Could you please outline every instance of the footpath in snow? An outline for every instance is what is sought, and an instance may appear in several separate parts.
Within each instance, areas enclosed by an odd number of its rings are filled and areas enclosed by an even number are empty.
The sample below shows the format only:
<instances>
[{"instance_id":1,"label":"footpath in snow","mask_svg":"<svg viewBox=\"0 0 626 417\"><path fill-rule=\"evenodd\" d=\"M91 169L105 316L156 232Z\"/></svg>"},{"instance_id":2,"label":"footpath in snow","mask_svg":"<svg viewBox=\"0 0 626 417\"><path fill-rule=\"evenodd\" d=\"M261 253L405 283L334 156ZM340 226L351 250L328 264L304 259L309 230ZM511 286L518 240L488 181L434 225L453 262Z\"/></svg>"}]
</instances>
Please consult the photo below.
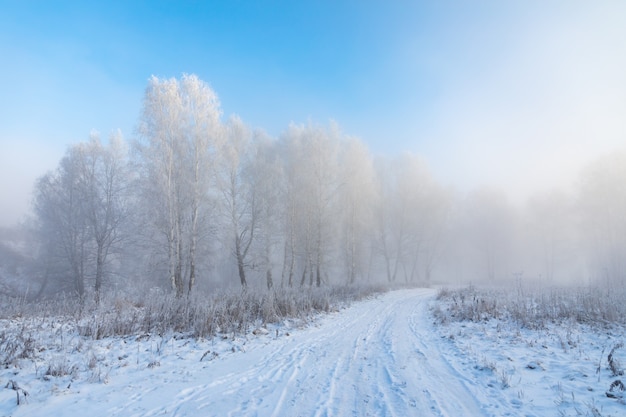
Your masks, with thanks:
<instances>
[{"instance_id":1,"label":"footpath in snow","mask_svg":"<svg viewBox=\"0 0 626 417\"><path fill-rule=\"evenodd\" d=\"M157 346L119 340L104 341L99 350L118 357L123 364L107 371L105 382L63 381L33 384L27 404L15 406L15 394L3 389L0 415L29 416L168 416L475 416L500 414L488 412L494 402L484 396L439 351L442 344L452 345L434 331L428 308L435 290L415 289L391 292L366 301L355 303L349 308L322 317L306 328L287 331L283 328L258 336L251 335L237 347L219 354L205 355L208 345L191 341L171 340Z\"/></svg>"}]
</instances>

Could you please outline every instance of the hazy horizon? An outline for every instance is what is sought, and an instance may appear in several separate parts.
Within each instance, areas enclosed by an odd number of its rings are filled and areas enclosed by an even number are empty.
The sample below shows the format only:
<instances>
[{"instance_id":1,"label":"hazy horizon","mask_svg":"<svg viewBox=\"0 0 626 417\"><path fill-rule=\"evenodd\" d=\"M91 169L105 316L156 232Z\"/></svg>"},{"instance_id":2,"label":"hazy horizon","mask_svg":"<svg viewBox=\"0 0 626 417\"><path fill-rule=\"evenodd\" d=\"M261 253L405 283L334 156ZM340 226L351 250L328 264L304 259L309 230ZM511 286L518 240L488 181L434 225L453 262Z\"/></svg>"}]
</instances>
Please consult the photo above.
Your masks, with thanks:
<instances>
[{"instance_id":1,"label":"hazy horizon","mask_svg":"<svg viewBox=\"0 0 626 417\"><path fill-rule=\"evenodd\" d=\"M152 75L169 78L192 72L210 84L220 97L225 116L236 113L250 126L262 128L276 138L293 122L325 124L334 119L346 134L359 137L375 154L397 155L406 150L422 157L440 183L464 192L485 186L503 189L514 202L521 202L536 190L569 186L588 162L624 146L626 129L626 83L622 77L626 59L626 4L615 2L483 2L472 7L458 1L440 2L434 5L399 2L390 5L356 2L301 4L265 2L251 4L139 3L112 2L100 5L66 2L36 4L10 1L3 3L0 19L0 49L6 63L0 70L3 122L0 126L0 226L13 226L29 207L33 181L56 166L69 145L87 140L93 128L105 136L119 128L127 140L133 139L148 78Z\"/></svg>"}]
</instances>

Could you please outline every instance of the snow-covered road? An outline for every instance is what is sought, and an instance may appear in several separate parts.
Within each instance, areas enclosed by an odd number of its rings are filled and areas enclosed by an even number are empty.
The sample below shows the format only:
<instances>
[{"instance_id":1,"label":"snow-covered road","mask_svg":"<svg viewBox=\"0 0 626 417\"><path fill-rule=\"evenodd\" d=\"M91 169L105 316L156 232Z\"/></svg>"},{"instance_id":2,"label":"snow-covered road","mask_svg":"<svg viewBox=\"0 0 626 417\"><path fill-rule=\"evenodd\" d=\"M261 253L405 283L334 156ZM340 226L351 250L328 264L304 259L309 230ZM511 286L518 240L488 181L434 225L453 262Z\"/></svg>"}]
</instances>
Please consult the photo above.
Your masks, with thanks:
<instances>
[{"instance_id":1,"label":"snow-covered road","mask_svg":"<svg viewBox=\"0 0 626 417\"><path fill-rule=\"evenodd\" d=\"M433 292L421 290L406 292L395 292L375 300L359 304L326 320L318 328L310 329L280 343L273 343L237 358L222 362L207 373L207 382L186 388L165 404L156 404L145 414L152 415L166 411L174 415L196 415L215 412L231 415L304 416L340 416L480 415L480 407L466 389L465 383L442 358L429 330L425 299Z\"/></svg>"},{"instance_id":2,"label":"snow-covered road","mask_svg":"<svg viewBox=\"0 0 626 417\"><path fill-rule=\"evenodd\" d=\"M480 403L470 380L465 378L439 350L443 340L434 332L428 310L428 302L434 295L434 290L416 289L391 292L324 317L305 329L266 335L249 340L242 351L222 354L209 361L199 361L200 350L176 345L160 347L153 366L134 369L132 365L112 371L108 383L83 383L78 388L58 392L40 402L35 398L28 404L14 409L14 416L54 415L121 416L366 416L487 416L485 405Z\"/></svg>"}]
</instances>

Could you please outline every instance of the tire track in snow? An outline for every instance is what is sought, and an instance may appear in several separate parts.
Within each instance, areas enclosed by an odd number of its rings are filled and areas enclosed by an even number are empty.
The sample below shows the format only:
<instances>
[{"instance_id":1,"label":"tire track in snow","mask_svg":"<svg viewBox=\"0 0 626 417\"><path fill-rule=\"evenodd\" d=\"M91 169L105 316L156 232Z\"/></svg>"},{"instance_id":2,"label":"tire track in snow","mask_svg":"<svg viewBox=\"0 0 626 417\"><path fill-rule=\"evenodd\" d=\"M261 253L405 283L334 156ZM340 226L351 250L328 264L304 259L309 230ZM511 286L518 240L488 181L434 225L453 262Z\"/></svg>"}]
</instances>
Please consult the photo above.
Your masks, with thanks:
<instances>
[{"instance_id":1,"label":"tire track in snow","mask_svg":"<svg viewBox=\"0 0 626 417\"><path fill-rule=\"evenodd\" d=\"M433 336L425 300L435 293L430 290L413 290L386 294L378 299L356 304L350 309L325 319L319 327L300 333L295 340L269 345L265 354L249 369L241 373L233 373L211 385L213 395L203 396L202 400L209 400L201 409L231 409L230 415L262 415L272 416L289 415L322 417L355 415L428 416L485 415L484 410L467 388L467 381L449 364L437 349L437 340ZM185 397L186 408L193 409L194 398Z\"/></svg>"},{"instance_id":2,"label":"tire track in snow","mask_svg":"<svg viewBox=\"0 0 626 417\"><path fill-rule=\"evenodd\" d=\"M414 357L417 363L423 387L422 391L429 400L432 409L437 415L446 416L470 415L474 416L487 415L483 405L479 403L467 387L473 383L466 378L449 363L441 353L439 349L441 342L432 330L426 301L422 298L413 306L407 318L407 322L413 343Z\"/></svg>"}]
</instances>

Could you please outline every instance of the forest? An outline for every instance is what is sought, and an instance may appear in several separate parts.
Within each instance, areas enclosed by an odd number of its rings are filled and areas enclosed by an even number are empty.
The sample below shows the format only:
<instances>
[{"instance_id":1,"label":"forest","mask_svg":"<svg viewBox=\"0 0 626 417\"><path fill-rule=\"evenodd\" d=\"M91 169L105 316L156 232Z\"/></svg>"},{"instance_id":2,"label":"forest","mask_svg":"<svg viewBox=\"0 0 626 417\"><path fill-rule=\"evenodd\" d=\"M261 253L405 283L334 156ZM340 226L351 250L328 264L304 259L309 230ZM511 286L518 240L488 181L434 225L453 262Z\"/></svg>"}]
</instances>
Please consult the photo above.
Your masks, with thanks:
<instances>
[{"instance_id":1,"label":"forest","mask_svg":"<svg viewBox=\"0 0 626 417\"><path fill-rule=\"evenodd\" d=\"M0 291L4 296L35 300L61 296L97 302L105 295L140 294L155 288L180 298L231 288L259 291L286 288L306 289L344 285L392 285L429 286L435 284L538 282L551 285L625 285L626 263L626 152L615 152L589 164L569 189L538 192L522 204L513 204L507 196L512 191L484 187L463 194L441 183L429 171L427 163L416 154L373 155L362 140L344 133L338 124L290 124L277 139L244 123L237 115L224 117L216 91L193 74L176 79L149 78L141 107L141 114L131 140L126 140L118 130L105 139L95 130L86 141L69 146L56 169L39 178L34 186L32 216L17 229L0 230Z\"/></svg>"}]
</instances>

